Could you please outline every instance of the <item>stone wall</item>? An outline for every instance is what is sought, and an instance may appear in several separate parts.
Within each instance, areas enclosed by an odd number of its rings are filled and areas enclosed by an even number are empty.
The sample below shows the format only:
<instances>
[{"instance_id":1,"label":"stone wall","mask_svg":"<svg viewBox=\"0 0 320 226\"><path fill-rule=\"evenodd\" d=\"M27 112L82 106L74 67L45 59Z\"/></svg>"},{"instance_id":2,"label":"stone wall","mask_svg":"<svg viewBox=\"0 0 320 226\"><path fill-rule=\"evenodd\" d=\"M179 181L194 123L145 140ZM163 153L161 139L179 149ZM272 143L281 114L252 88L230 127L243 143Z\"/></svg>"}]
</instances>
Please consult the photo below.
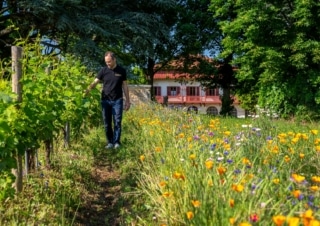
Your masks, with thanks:
<instances>
[{"instance_id":1,"label":"stone wall","mask_svg":"<svg viewBox=\"0 0 320 226\"><path fill-rule=\"evenodd\" d=\"M150 85L128 85L129 90L130 100L133 105L145 104L150 102L151 101L150 98Z\"/></svg>"}]
</instances>

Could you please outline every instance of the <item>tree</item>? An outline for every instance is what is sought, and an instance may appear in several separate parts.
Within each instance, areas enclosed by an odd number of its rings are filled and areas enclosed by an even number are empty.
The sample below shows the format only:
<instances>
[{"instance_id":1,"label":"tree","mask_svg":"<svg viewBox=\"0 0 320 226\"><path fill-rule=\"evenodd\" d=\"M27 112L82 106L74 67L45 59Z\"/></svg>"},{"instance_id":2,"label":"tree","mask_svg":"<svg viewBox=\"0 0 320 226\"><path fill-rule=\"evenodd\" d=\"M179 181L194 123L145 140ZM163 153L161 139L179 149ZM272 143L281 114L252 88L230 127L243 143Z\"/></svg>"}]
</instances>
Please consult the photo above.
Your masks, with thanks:
<instances>
[{"instance_id":1,"label":"tree","mask_svg":"<svg viewBox=\"0 0 320 226\"><path fill-rule=\"evenodd\" d=\"M223 89L223 95L221 96L222 106L220 113L222 115L230 115L233 108L233 100L231 97L233 93L233 89L237 82L234 76L233 66L231 64L233 53L226 55L220 55L223 50L223 46L221 45L221 41L224 36L218 24L219 20L213 18L214 12L209 10L211 0L203 0L199 1L195 0L180 0L179 3L178 19L174 36L181 50L181 54L185 60L184 70L194 76L206 88L214 88L218 87ZM210 61L203 55L208 55L215 60ZM194 62L197 62L195 66Z\"/></svg>"},{"instance_id":2,"label":"tree","mask_svg":"<svg viewBox=\"0 0 320 226\"><path fill-rule=\"evenodd\" d=\"M156 10L147 11L144 6L149 5L162 9L162 15L167 7L175 1L169 0L161 0L153 1L152 5L149 1L109 0L97 0L93 1L83 0L55 0L51 1L43 0L0 0L1 9L0 24L0 59L8 58L10 53L6 47L14 44L17 38L24 38L31 42L40 34L43 38L42 44L47 47L47 53L58 50L64 53L71 53L77 56L87 65L94 69L103 64L103 54L106 49L110 49L120 54L121 58L125 61L126 57L132 46L139 42L139 47L143 47L140 43L153 43L157 34L153 32L161 26L161 17Z\"/></svg>"},{"instance_id":3,"label":"tree","mask_svg":"<svg viewBox=\"0 0 320 226\"><path fill-rule=\"evenodd\" d=\"M237 75L239 81L242 85L239 89L240 100L248 100L252 101L254 97L257 97L256 102L261 107L271 110L285 117L296 115L304 115L313 113L319 117L320 93L319 69L320 53L320 30L318 26L320 5L319 1L314 0L306 1L276 1L272 0L252 1L248 0L233 2L235 1L227 1L213 0L210 8L215 12L215 17L221 20L221 28L226 36L223 40L224 50L224 55L235 53L235 57L233 62L239 65L239 69ZM232 22L227 16L231 13L227 10L232 8L236 16Z\"/></svg>"}]
</instances>

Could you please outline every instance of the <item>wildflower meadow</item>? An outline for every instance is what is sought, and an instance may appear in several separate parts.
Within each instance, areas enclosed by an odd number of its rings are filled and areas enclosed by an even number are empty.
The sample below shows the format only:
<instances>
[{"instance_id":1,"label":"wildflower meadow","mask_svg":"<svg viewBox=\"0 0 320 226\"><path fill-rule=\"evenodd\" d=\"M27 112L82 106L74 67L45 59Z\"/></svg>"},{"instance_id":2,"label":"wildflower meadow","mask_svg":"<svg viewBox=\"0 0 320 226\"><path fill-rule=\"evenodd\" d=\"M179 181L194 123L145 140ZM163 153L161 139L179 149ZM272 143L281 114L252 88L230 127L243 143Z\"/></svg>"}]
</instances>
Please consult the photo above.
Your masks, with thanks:
<instances>
[{"instance_id":1,"label":"wildflower meadow","mask_svg":"<svg viewBox=\"0 0 320 226\"><path fill-rule=\"evenodd\" d=\"M320 173L319 169L320 137L316 123L305 124L265 118L247 119L224 118L193 114L172 110L158 106L144 106L134 108L125 114L125 120L135 138L138 166L136 175L138 179L138 184L137 188L142 198L145 209L149 214L149 218L140 219L141 224L148 225L242 225L291 225L320 225L319 206Z\"/></svg>"}]
</instances>

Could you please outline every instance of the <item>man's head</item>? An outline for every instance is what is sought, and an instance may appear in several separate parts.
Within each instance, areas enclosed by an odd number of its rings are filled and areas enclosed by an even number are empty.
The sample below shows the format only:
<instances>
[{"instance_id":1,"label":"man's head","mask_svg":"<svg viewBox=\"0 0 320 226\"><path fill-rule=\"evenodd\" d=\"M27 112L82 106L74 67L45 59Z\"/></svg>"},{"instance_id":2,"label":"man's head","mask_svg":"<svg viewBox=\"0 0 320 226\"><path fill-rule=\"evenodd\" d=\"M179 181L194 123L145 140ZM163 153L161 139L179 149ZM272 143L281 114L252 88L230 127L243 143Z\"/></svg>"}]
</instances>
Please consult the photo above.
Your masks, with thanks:
<instances>
[{"instance_id":1,"label":"man's head","mask_svg":"<svg viewBox=\"0 0 320 226\"><path fill-rule=\"evenodd\" d=\"M110 51L109 51L105 53L105 61L108 67L108 68L113 69L116 67L116 58L114 53Z\"/></svg>"}]
</instances>

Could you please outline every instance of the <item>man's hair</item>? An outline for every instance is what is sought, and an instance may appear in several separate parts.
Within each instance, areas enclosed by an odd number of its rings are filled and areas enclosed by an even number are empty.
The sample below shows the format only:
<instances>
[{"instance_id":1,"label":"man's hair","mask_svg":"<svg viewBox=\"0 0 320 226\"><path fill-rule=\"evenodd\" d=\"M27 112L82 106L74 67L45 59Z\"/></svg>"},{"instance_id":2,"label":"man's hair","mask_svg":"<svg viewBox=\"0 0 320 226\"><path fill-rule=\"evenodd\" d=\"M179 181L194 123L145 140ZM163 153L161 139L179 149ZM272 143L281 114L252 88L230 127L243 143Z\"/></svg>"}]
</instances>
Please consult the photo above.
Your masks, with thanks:
<instances>
[{"instance_id":1,"label":"man's hair","mask_svg":"<svg viewBox=\"0 0 320 226\"><path fill-rule=\"evenodd\" d=\"M107 51L105 54L105 56L109 56L113 59L117 58L116 57L115 53L111 51Z\"/></svg>"}]
</instances>

